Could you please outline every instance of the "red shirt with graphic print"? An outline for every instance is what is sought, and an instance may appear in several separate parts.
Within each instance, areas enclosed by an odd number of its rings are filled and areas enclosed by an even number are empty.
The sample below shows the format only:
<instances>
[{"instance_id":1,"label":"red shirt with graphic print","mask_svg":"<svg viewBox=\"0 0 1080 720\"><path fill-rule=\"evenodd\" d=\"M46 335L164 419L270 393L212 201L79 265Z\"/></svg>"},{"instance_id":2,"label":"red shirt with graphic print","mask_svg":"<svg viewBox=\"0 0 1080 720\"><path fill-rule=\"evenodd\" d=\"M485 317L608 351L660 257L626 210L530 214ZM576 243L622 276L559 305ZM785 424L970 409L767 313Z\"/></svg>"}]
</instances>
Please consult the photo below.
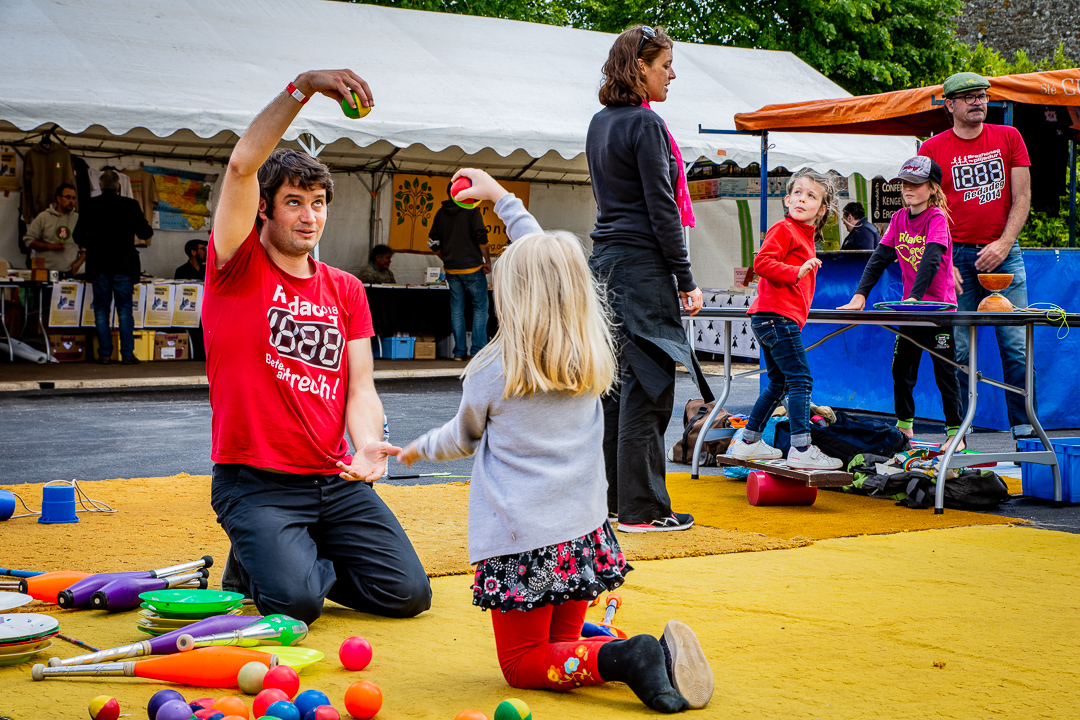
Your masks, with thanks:
<instances>
[{"instance_id":1,"label":"red shirt with graphic print","mask_svg":"<svg viewBox=\"0 0 1080 720\"><path fill-rule=\"evenodd\" d=\"M1031 166L1026 146L1018 130L1010 126L983 124L979 137L969 140L961 138L951 129L930 138L921 145L919 154L931 158L941 166L943 175L942 187L947 197L952 238L955 243L985 244L998 240L1004 230L1012 203L1011 186L1011 171L1013 167Z\"/></svg>"},{"instance_id":2,"label":"red shirt with graphic print","mask_svg":"<svg viewBox=\"0 0 1080 720\"><path fill-rule=\"evenodd\" d=\"M216 267L213 232L208 246L205 291L202 312L212 413L212 461L219 463L234 463L298 474L337 474L336 461L352 463L344 435L348 381L347 342L374 335L367 299L361 282L350 274L309 259L314 272L311 278L297 278L285 272L270 260L254 227L239 249L220 269Z\"/></svg>"}]
</instances>

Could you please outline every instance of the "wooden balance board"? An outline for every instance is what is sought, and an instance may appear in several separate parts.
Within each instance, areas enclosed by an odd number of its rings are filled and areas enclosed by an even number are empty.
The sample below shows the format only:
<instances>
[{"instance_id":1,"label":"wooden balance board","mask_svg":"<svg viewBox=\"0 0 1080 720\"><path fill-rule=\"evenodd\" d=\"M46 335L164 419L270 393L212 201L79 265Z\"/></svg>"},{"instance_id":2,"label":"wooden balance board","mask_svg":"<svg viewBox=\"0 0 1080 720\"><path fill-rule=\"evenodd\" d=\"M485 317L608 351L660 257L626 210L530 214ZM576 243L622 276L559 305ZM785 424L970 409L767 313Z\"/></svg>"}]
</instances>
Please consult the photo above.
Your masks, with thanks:
<instances>
[{"instance_id":1,"label":"wooden balance board","mask_svg":"<svg viewBox=\"0 0 1080 720\"><path fill-rule=\"evenodd\" d=\"M773 475L803 482L809 487L840 487L850 485L853 481L853 474L836 470L817 470L795 469L787 467L782 460L745 461L724 455L717 455L716 459L717 465L730 466L738 466L769 473Z\"/></svg>"}]
</instances>

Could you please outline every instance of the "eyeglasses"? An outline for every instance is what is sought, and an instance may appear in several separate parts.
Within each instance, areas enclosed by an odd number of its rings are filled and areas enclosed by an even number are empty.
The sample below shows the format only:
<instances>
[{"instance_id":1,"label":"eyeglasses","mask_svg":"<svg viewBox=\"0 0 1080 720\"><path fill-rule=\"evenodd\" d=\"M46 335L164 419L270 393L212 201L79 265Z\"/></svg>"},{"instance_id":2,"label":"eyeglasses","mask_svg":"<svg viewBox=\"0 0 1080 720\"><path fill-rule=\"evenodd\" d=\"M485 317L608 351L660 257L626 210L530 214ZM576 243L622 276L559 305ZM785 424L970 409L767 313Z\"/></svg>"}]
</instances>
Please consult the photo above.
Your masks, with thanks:
<instances>
[{"instance_id":1,"label":"eyeglasses","mask_svg":"<svg viewBox=\"0 0 1080 720\"><path fill-rule=\"evenodd\" d=\"M642 51L649 40L655 39L657 35L655 30L649 26L644 26L641 28L642 32L642 36L638 46L637 55L640 56Z\"/></svg>"},{"instance_id":2,"label":"eyeglasses","mask_svg":"<svg viewBox=\"0 0 1080 720\"><path fill-rule=\"evenodd\" d=\"M953 100L961 100L968 105L985 104L989 102L989 95L985 93L981 93L979 94L968 94L961 96L953 96Z\"/></svg>"}]
</instances>

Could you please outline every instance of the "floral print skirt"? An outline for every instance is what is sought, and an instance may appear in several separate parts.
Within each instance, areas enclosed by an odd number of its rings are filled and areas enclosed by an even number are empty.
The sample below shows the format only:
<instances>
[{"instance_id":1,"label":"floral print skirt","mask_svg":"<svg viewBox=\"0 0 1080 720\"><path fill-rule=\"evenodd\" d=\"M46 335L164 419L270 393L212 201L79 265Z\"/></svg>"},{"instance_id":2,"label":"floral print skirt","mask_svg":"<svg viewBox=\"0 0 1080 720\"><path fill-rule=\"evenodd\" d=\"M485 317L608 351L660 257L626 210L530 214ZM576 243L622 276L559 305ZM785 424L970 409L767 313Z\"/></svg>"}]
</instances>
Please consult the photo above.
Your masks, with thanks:
<instances>
[{"instance_id":1,"label":"floral print skirt","mask_svg":"<svg viewBox=\"0 0 1080 720\"><path fill-rule=\"evenodd\" d=\"M593 600L606 590L613 590L623 584L625 574L632 569L627 563L610 524L606 521L596 530L576 539L516 554L488 558L477 563L473 587L473 604L485 609L526 610L573 600Z\"/></svg>"}]
</instances>

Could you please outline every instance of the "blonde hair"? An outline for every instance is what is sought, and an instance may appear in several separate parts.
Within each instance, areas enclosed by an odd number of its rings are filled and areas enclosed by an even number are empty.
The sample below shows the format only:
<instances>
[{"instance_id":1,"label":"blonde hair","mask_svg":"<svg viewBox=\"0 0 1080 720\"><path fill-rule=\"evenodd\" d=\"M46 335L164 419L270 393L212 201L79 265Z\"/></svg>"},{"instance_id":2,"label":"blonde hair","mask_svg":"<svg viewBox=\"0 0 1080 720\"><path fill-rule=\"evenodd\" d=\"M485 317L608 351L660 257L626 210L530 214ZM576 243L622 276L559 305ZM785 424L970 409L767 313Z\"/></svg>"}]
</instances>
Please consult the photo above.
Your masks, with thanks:
<instances>
[{"instance_id":1,"label":"blonde hair","mask_svg":"<svg viewBox=\"0 0 1080 720\"><path fill-rule=\"evenodd\" d=\"M944 215L947 223L951 224L951 215L949 211L947 198L940 184L930 179L928 182L930 186L931 193L927 204L932 207L936 207L940 209Z\"/></svg>"},{"instance_id":2,"label":"blonde hair","mask_svg":"<svg viewBox=\"0 0 1080 720\"><path fill-rule=\"evenodd\" d=\"M617 365L609 311L588 267L585 254L576 236L567 232L529 234L511 244L494 265L492 279L495 307L499 322L499 330L468 367L465 375L488 364L497 356L501 357L505 379L504 398L525 396L538 392L564 392L574 395L603 395L614 382Z\"/></svg>"},{"instance_id":3,"label":"blonde hair","mask_svg":"<svg viewBox=\"0 0 1080 720\"><path fill-rule=\"evenodd\" d=\"M809 168L802 168L789 177L786 187L786 195L790 195L795 184L800 179L806 179L822 188L822 206L826 209L825 213L819 214L815 219L815 226L816 234L820 234L827 222L829 213L837 211L834 205L837 192L835 183L832 178Z\"/></svg>"}]
</instances>

